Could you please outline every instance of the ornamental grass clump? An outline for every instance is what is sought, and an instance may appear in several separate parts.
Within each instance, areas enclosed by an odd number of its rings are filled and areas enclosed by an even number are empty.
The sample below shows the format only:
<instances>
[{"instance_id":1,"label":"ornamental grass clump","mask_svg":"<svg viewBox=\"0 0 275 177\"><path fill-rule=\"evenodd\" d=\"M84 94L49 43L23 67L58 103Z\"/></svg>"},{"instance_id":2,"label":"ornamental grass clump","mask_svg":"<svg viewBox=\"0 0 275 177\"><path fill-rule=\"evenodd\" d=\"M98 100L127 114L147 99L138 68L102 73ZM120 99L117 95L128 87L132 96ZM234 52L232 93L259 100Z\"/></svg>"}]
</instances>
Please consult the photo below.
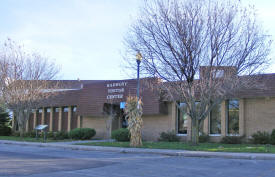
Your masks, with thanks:
<instances>
[{"instance_id":1,"label":"ornamental grass clump","mask_svg":"<svg viewBox=\"0 0 275 177\"><path fill-rule=\"evenodd\" d=\"M143 121L141 117L142 115L142 105L141 100L138 100L137 97L133 97L129 96L127 99L125 109L126 117L128 120L128 128L130 132L130 146L134 147L138 147L142 146L142 140L141 131L143 123Z\"/></svg>"}]
</instances>

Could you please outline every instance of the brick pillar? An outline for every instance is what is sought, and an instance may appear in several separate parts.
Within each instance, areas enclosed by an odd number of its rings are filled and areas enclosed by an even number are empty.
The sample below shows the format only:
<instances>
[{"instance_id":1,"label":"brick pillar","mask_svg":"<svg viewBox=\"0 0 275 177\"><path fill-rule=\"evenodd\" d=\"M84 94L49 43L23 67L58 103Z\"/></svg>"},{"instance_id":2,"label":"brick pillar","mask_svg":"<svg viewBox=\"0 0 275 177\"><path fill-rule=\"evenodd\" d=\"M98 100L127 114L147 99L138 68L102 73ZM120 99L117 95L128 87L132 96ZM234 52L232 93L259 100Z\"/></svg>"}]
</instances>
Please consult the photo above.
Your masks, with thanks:
<instances>
[{"instance_id":1,"label":"brick pillar","mask_svg":"<svg viewBox=\"0 0 275 177\"><path fill-rule=\"evenodd\" d=\"M171 113L172 118L171 121L171 131L177 131L177 105L176 104L178 103L174 102L173 102L171 106L171 110L172 108Z\"/></svg>"},{"instance_id":2,"label":"brick pillar","mask_svg":"<svg viewBox=\"0 0 275 177\"><path fill-rule=\"evenodd\" d=\"M34 130L37 125L37 110L35 110L33 114L34 114L33 117L33 122L34 120L33 124L33 128Z\"/></svg>"},{"instance_id":3,"label":"brick pillar","mask_svg":"<svg viewBox=\"0 0 275 177\"><path fill-rule=\"evenodd\" d=\"M61 131L62 129L62 114L63 110L62 107L59 107L59 111L58 122L58 131Z\"/></svg>"},{"instance_id":4,"label":"brick pillar","mask_svg":"<svg viewBox=\"0 0 275 177\"><path fill-rule=\"evenodd\" d=\"M50 115L49 126L49 130L50 132L53 131L53 119L54 109L52 106L50 109Z\"/></svg>"},{"instance_id":5,"label":"brick pillar","mask_svg":"<svg viewBox=\"0 0 275 177\"><path fill-rule=\"evenodd\" d=\"M77 117L77 128L81 128L82 127L81 124L81 116L79 114Z\"/></svg>"},{"instance_id":6,"label":"brick pillar","mask_svg":"<svg viewBox=\"0 0 275 177\"><path fill-rule=\"evenodd\" d=\"M26 132L29 132L29 118L26 122L26 124L25 128Z\"/></svg>"},{"instance_id":7,"label":"brick pillar","mask_svg":"<svg viewBox=\"0 0 275 177\"><path fill-rule=\"evenodd\" d=\"M210 115L208 116L204 119L203 126L203 132L208 135L210 133L209 126Z\"/></svg>"},{"instance_id":8,"label":"brick pillar","mask_svg":"<svg viewBox=\"0 0 275 177\"><path fill-rule=\"evenodd\" d=\"M69 106L68 109L68 122L67 131L69 132L71 129L72 115L72 106Z\"/></svg>"},{"instance_id":9,"label":"brick pillar","mask_svg":"<svg viewBox=\"0 0 275 177\"><path fill-rule=\"evenodd\" d=\"M188 121L187 124L188 125L187 130L187 140L190 141L191 141L191 136L192 132L191 134L192 128L192 120L190 116L188 116L187 121ZM187 112L189 112L188 108L187 107Z\"/></svg>"},{"instance_id":10,"label":"brick pillar","mask_svg":"<svg viewBox=\"0 0 275 177\"><path fill-rule=\"evenodd\" d=\"M221 106L221 136L223 137L227 135L227 131L226 133L227 129L226 127L227 123L227 112L226 101L222 101Z\"/></svg>"},{"instance_id":11,"label":"brick pillar","mask_svg":"<svg viewBox=\"0 0 275 177\"><path fill-rule=\"evenodd\" d=\"M246 115L244 115L245 111L244 109L245 105L245 101L244 99L240 99L239 102L239 135L241 136L245 135L245 122L244 118L245 120L244 116Z\"/></svg>"},{"instance_id":12,"label":"brick pillar","mask_svg":"<svg viewBox=\"0 0 275 177\"><path fill-rule=\"evenodd\" d=\"M43 106L42 110L42 114L41 123L43 126L45 123L45 117L46 111L45 113L45 108Z\"/></svg>"}]
</instances>

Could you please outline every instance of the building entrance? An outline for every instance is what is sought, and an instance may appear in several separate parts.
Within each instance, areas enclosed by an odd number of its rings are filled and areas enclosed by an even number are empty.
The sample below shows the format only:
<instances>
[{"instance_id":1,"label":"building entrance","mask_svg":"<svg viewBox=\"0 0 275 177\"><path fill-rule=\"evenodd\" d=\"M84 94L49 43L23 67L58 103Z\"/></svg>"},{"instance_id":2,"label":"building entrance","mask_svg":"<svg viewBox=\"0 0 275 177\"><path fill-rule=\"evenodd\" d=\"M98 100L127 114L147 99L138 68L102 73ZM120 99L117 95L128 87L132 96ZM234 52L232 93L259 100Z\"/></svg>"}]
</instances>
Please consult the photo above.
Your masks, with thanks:
<instances>
[{"instance_id":1,"label":"building entrance","mask_svg":"<svg viewBox=\"0 0 275 177\"><path fill-rule=\"evenodd\" d=\"M127 128L128 126L128 120L127 120L125 115L123 111L123 114L120 119L121 119L121 128Z\"/></svg>"},{"instance_id":2,"label":"building entrance","mask_svg":"<svg viewBox=\"0 0 275 177\"><path fill-rule=\"evenodd\" d=\"M104 114L105 116L106 124L106 128L109 137L111 136L111 132L120 128L127 128L128 124L127 119L126 121L124 110L122 109L120 109L120 105L118 104L112 103L114 104L106 103L105 102L103 109Z\"/></svg>"}]
</instances>

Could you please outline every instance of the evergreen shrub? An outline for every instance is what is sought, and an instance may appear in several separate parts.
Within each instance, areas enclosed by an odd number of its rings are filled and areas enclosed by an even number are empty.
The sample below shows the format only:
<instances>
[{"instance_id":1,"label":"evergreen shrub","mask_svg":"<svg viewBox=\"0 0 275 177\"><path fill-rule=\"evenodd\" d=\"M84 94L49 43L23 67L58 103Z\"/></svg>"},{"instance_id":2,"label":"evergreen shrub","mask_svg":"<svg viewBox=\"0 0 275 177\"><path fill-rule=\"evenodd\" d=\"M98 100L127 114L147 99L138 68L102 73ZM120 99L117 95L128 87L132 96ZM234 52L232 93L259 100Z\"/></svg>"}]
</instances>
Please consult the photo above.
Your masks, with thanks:
<instances>
[{"instance_id":1,"label":"evergreen shrub","mask_svg":"<svg viewBox=\"0 0 275 177\"><path fill-rule=\"evenodd\" d=\"M8 113L4 111L4 109L0 107L0 136L10 136L12 132L12 131L9 125L10 120L9 115Z\"/></svg>"},{"instance_id":2,"label":"evergreen shrub","mask_svg":"<svg viewBox=\"0 0 275 177\"><path fill-rule=\"evenodd\" d=\"M275 129L273 129L270 137L270 144L275 145Z\"/></svg>"},{"instance_id":3,"label":"evergreen shrub","mask_svg":"<svg viewBox=\"0 0 275 177\"><path fill-rule=\"evenodd\" d=\"M72 130L69 133L69 137L73 139L86 140L90 139L94 136L96 135L96 131L94 129L88 128L76 128Z\"/></svg>"},{"instance_id":4,"label":"evergreen shrub","mask_svg":"<svg viewBox=\"0 0 275 177\"><path fill-rule=\"evenodd\" d=\"M226 136L222 138L221 143L226 144L241 144L243 142L243 138L245 137L242 136Z\"/></svg>"},{"instance_id":5,"label":"evergreen shrub","mask_svg":"<svg viewBox=\"0 0 275 177\"><path fill-rule=\"evenodd\" d=\"M178 137L175 131L170 131L166 132L162 132L160 135L159 141L170 142L178 142L180 141L180 137Z\"/></svg>"},{"instance_id":6,"label":"evergreen shrub","mask_svg":"<svg viewBox=\"0 0 275 177\"><path fill-rule=\"evenodd\" d=\"M68 133L64 131L60 131L58 132L54 132L54 136L53 139L56 140L62 140L70 138L69 137Z\"/></svg>"},{"instance_id":7,"label":"evergreen shrub","mask_svg":"<svg viewBox=\"0 0 275 177\"><path fill-rule=\"evenodd\" d=\"M130 141L130 133L128 129L126 128L120 128L120 129L112 131L111 138L116 140L117 141L123 141L121 142L125 141L123 142L128 141Z\"/></svg>"},{"instance_id":8,"label":"evergreen shrub","mask_svg":"<svg viewBox=\"0 0 275 177\"><path fill-rule=\"evenodd\" d=\"M202 133L199 137L199 143L204 143L209 142L209 140L210 138L208 134Z\"/></svg>"},{"instance_id":9,"label":"evergreen shrub","mask_svg":"<svg viewBox=\"0 0 275 177\"><path fill-rule=\"evenodd\" d=\"M253 144L269 144L270 142L270 137L271 137L269 133L264 131L265 132L257 131L256 133L252 134L252 138L251 140Z\"/></svg>"}]
</instances>

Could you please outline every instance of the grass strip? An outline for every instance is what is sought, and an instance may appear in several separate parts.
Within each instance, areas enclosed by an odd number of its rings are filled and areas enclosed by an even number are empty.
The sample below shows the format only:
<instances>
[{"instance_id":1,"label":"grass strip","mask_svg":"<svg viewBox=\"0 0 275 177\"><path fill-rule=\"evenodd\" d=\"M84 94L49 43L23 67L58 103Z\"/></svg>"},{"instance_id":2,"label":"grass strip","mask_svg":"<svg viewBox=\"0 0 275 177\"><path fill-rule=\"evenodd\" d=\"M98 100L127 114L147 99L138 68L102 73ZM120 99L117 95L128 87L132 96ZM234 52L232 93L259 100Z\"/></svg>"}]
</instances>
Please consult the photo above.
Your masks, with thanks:
<instances>
[{"instance_id":1,"label":"grass strip","mask_svg":"<svg viewBox=\"0 0 275 177\"><path fill-rule=\"evenodd\" d=\"M236 152L257 153L275 153L275 146L273 145L265 145L243 144L232 144L210 143L200 143L199 145L195 146L192 145L187 143L179 142L143 142L143 146L140 148L161 149L165 149L182 150L199 151L220 152ZM123 147L130 148L129 142L92 142L90 143L77 143L77 145L102 146L117 147Z\"/></svg>"},{"instance_id":2,"label":"grass strip","mask_svg":"<svg viewBox=\"0 0 275 177\"><path fill-rule=\"evenodd\" d=\"M26 137L10 136L0 136L0 140L5 140L18 141L33 142L43 142L43 138L41 138L41 137L37 139L35 138L30 137ZM64 142L73 141L70 139L60 140L56 140L49 138L47 138L47 142Z\"/></svg>"}]
</instances>

